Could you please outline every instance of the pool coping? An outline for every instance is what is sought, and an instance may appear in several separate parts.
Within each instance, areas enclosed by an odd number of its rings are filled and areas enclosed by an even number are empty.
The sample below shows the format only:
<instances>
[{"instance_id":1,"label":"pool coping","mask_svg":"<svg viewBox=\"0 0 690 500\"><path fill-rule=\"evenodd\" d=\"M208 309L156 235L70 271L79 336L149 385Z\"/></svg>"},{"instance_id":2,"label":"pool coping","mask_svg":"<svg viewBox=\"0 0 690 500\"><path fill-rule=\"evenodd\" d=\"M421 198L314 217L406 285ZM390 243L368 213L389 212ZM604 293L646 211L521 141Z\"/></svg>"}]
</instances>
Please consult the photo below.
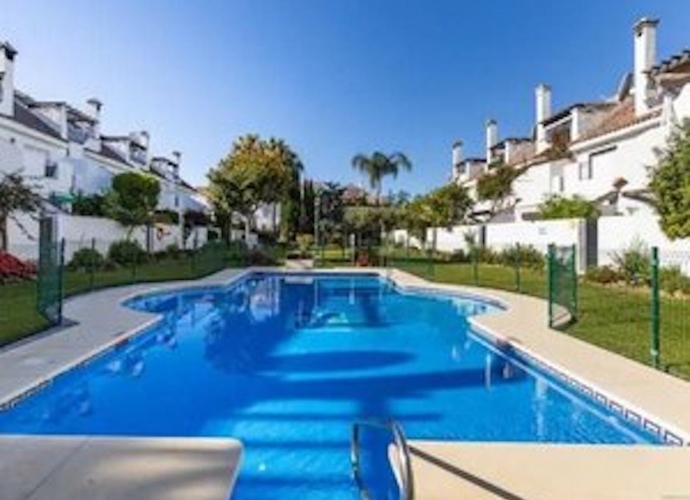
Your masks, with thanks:
<instances>
[{"instance_id":1,"label":"pool coping","mask_svg":"<svg viewBox=\"0 0 690 500\"><path fill-rule=\"evenodd\" d=\"M399 270L371 268L347 268L304 270L269 267L252 267L241 270L226 270L201 280L164 283L150 283L107 289L69 299L65 305L65 316L76 323L21 343L0 349L0 380L15 368L30 372L11 388L0 386L0 406L41 388L56 376L99 355L105 350L126 342L159 321L161 315L132 310L123 304L131 298L158 292L219 286L224 287L256 272L284 272L292 274L376 274L390 280L403 290L440 292L492 301L505 307L504 311L470 318L475 331L501 348L509 345L542 369L554 368L554 374L576 389L593 388L610 402L621 406L623 413L631 411L653 423L661 422L666 430L686 444L690 441L690 403L683 405L677 401L690 401L690 383L686 382L548 328L546 324L546 304L543 300L503 291L429 282ZM79 342L91 329L101 328L98 321L92 320L100 308L118 318L108 323L109 330L90 342ZM59 352L54 364L39 364L34 361L44 355L40 352L44 345ZM604 358L615 366L613 370L592 369L592 359L598 360ZM620 375L606 376L618 370L624 371L623 380ZM20 365L22 361L33 360L31 366ZM562 445L546 445L545 449L558 448ZM667 394L666 399L658 398L659 393ZM0 439L0 459L4 448ZM653 414L643 409L654 407ZM634 453L634 447L623 447ZM578 355L572 359L568 357L574 353ZM590 445L593 450L601 445ZM462 449L463 443L455 443Z\"/></svg>"}]
</instances>

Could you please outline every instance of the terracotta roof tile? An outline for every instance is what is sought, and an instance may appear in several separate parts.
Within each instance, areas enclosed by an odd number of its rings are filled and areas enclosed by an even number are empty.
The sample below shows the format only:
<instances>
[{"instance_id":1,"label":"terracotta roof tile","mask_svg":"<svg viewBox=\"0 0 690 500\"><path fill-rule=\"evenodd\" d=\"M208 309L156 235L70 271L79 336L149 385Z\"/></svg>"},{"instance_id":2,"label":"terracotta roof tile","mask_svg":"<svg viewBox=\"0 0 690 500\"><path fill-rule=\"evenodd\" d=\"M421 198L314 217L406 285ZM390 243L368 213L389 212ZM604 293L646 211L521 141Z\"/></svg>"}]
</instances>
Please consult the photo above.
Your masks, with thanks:
<instances>
[{"instance_id":1,"label":"terracotta roof tile","mask_svg":"<svg viewBox=\"0 0 690 500\"><path fill-rule=\"evenodd\" d=\"M660 115L661 110L655 110L640 116L636 116L634 106L634 102L632 98L628 98L612 109L602 120L599 125L591 129L582 135L575 143L579 143L597 137L637 124Z\"/></svg>"}]
</instances>

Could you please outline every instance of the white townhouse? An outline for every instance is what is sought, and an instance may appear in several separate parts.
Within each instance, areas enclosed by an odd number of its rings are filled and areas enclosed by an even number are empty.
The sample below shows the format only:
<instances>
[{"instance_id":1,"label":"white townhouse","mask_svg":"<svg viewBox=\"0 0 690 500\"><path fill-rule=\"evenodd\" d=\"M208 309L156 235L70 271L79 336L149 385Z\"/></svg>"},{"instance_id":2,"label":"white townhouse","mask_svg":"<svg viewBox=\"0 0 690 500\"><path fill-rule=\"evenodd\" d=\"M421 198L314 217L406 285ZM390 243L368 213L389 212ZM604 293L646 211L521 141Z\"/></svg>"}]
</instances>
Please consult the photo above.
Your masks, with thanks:
<instances>
[{"instance_id":1,"label":"white townhouse","mask_svg":"<svg viewBox=\"0 0 690 500\"><path fill-rule=\"evenodd\" d=\"M656 46L658 21L645 18L634 24L633 72L624 76L615 95L607 100L575 103L552 113L552 89L543 83L535 89L536 122L531 137L498 139L498 125L492 119L486 125L486 157L477 159L463 159L461 142L453 147L453 181L466 185L472 193L478 176L489 170L492 162L500 160L513 167L527 169L513 182L514 198L508 211L495 217L498 221L535 219L540 203L552 195L571 196L578 195L597 203L605 215L649 215L653 213L648 194L649 169L657 164L659 151L663 149L674 128L690 115L690 51L686 50L661 62L657 63ZM476 216L481 217L486 205L479 204Z\"/></svg>"},{"instance_id":2,"label":"white townhouse","mask_svg":"<svg viewBox=\"0 0 690 500\"><path fill-rule=\"evenodd\" d=\"M102 193L108 189L114 176L122 172L140 171L157 177L161 185L159 209L175 211L179 214L189 210L206 212L209 205L203 196L179 176L181 153L175 152L169 157L149 157L149 134L145 131L118 136L103 135L100 129L102 103L96 99L88 100L83 110L61 101L39 101L15 88L14 70L17 51L8 43L1 43L0 48L0 175L19 172L33 185L56 213L70 213L73 197L80 193L87 195Z\"/></svg>"}]
</instances>

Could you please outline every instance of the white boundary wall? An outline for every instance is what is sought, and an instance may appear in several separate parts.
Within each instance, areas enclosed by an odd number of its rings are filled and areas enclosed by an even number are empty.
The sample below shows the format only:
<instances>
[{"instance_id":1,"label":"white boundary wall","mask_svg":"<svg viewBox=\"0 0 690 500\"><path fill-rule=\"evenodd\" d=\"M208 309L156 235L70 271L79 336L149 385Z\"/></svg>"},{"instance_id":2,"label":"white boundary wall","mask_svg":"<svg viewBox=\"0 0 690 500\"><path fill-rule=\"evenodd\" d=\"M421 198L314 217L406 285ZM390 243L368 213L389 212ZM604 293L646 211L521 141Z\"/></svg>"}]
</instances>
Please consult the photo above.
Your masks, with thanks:
<instances>
[{"instance_id":1,"label":"white boundary wall","mask_svg":"<svg viewBox=\"0 0 690 500\"><path fill-rule=\"evenodd\" d=\"M601 217L598 221L598 265L609 265L613 263L612 254L631 247L632 245L640 243L650 248L656 245L659 249L660 262L662 266L675 264L682 262L686 265L690 263L690 238L682 239L673 241L664 235L659 225L657 216L650 214L641 214L630 217L618 216Z\"/></svg>"},{"instance_id":2,"label":"white boundary wall","mask_svg":"<svg viewBox=\"0 0 690 500\"><path fill-rule=\"evenodd\" d=\"M67 214L57 214L56 219L57 240L65 239L65 262L69 262L75 252L81 248L90 248L94 238L96 248L102 255L106 256L111 243L125 239L128 231L118 223L110 219L97 217L83 216L75 216ZM27 231L28 235L17 226L14 222L10 221L8 225L9 239L9 252L20 258L30 260L38 260L38 235L39 231L38 222L27 215L22 214L18 218ZM183 249L183 240L180 225L157 224L152 233L152 252L160 251L173 244ZM199 247L206 243L208 235L207 227L197 227L186 241L187 247L193 248L195 240ZM133 230L131 238L139 243L142 247L146 249L146 228L138 227Z\"/></svg>"}]
</instances>

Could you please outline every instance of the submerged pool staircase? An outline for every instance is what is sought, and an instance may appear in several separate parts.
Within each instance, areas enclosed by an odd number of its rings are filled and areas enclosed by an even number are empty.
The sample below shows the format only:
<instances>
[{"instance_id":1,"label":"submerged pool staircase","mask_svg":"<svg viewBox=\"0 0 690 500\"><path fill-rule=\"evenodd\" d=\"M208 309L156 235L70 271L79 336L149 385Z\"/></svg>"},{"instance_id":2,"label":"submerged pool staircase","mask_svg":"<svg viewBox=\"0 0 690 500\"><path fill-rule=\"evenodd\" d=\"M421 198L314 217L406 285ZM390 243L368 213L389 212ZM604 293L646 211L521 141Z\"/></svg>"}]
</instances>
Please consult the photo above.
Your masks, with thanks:
<instances>
[{"instance_id":1,"label":"submerged pool staircase","mask_svg":"<svg viewBox=\"0 0 690 500\"><path fill-rule=\"evenodd\" d=\"M400 500L413 500L414 494L413 477L408 444L401 426L397 422L390 420L367 419L355 421L352 427L350 457L353 478L358 488L362 500L377 500L365 483L362 475L361 452L361 439L362 430L366 428L385 431L391 435L393 439L387 447L387 461L393 472L397 486Z\"/></svg>"}]
</instances>

